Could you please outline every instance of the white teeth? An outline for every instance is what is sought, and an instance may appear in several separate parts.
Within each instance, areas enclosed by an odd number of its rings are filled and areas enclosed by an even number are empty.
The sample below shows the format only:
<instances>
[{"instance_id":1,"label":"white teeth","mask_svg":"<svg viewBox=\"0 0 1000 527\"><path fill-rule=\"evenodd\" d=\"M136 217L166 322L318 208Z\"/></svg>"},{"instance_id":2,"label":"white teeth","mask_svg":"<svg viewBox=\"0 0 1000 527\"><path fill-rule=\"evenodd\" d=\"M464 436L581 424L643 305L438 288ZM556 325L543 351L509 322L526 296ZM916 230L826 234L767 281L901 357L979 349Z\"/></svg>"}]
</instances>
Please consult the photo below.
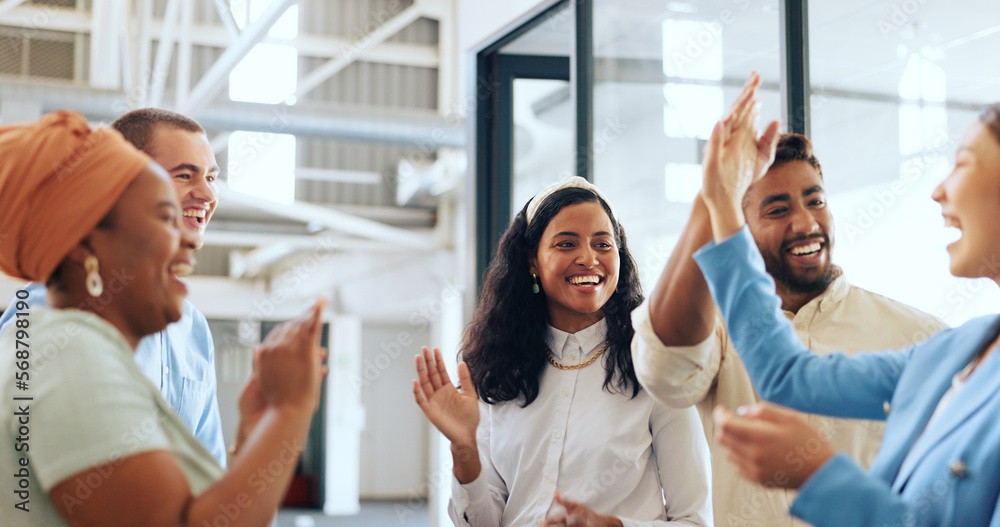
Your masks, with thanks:
<instances>
[{"instance_id":1,"label":"white teeth","mask_svg":"<svg viewBox=\"0 0 1000 527\"><path fill-rule=\"evenodd\" d=\"M577 285L582 284L596 284L600 282L600 277L596 276L575 276L569 278L570 283Z\"/></svg>"},{"instance_id":2,"label":"white teeth","mask_svg":"<svg viewBox=\"0 0 1000 527\"><path fill-rule=\"evenodd\" d=\"M202 210L186 210L181 214L184 216L203 218L206 216L206 211Z\"/></svg>"},{"instance_id":3,"label":"white teeth","mask_svg":"<svg viewBox=\"0 0 1000 527\"><path fill-rule=\"evenodd\" d=\"M819 251L821 249L821 245L819 242L815 242L808 245L801 246L793 248L790 252L795 255L800 255L812 253Z\"/></svg>"},{"instance_id":4,"label":"white teeth","mask_svg":"<svg viewBox=\"0 0 1000 527\"><path fill-rule=\"evenodd\" d=\"M958 223L956 220L949 218L945 217L947 218L944 218L946 228L949 227L960 228Z\"/></svg>"},{"instance_id":5,"label":"white teeth","mask_svg":"<svg viewBox=\"0 0 1000 527\"><path fill-rule=\"evenodd\" d=\"M170 270L175 276L180 277L187 276L193 273L194 269L193 265L186 263L175 263L170 266Z\"/></svg>"}]
</instances>

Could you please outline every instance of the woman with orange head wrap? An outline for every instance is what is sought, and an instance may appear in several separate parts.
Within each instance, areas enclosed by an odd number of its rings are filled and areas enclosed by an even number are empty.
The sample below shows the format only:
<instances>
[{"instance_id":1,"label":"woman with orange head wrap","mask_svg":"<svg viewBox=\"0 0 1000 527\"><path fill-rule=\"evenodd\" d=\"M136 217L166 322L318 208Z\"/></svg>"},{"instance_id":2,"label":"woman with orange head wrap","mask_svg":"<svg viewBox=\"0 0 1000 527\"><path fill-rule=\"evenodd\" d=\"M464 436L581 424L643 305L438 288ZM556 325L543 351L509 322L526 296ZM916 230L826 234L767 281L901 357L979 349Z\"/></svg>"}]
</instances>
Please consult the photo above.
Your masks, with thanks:
<instances>
[{"instance_id":1,"label":"woman with orange head wrap","mask_svg":"<svg viewBox=\"0 0 1000 527\"><path fill-rule=\"evenodd\" d=\"M221 515L228 525L267 525L285 491L317 401L322 373L322 352L317 343L322 300L297 319L275 329L256 351L255 373L240 398L241 419L253 430L226 473L176 416L130 356L141 338L180 318L186 286L177 278L193 268L194 235L182 228L177 197L163 170L110 129L91 129L81 115L60 110L35 123L0 127L0 271L15 277L48 283L50 309L26 310L0 336L0 349L10 350L17 360L0 361L0 391L16 408L0 413L0 438L10 443L0 454L0 472L15 475L15 493L3 493L0 504L13 525L211 525ZM264 467L269 475L265 486L256 474Z\"/></svg>"}]
</instances>

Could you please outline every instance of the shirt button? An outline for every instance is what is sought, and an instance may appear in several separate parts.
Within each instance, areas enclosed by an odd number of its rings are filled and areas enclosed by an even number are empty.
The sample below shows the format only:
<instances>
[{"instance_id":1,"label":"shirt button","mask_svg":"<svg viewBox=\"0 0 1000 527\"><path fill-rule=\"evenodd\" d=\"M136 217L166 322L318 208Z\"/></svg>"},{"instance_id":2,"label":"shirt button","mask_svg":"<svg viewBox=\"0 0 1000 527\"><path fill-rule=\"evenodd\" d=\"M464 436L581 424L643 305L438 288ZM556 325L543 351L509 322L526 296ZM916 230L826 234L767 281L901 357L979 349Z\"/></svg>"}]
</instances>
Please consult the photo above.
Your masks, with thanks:
<instances>
[{"instance_id":1,"label":"shirt button","mask_svg":"<svg viewBox=\"0 0 1000 527\"><path fill-rule=\"evenodd\" d=\"M570 390L567 389L562 392L563 396L568 397L569 397L571 393Z\"/></svg>"},{"instance_id":2,"label":"shirt button","mask_svg":"<svg viewBox=\"0 0 1000 527\"><path fill-rule=\"evenodd\" d=\"M883 406L884 413L888 416L891 412L892 408L890 402L888 401L884 401Z\"/></svg>"},{"instance_id":3,"label":"shirt button","mask_svg":"<svg viewBox=\"0 0 1000 527\"><path fill-rule=\"evenodd\" d=\"M577 356L575 353L570 355L570 360L577 360Z\"/></svg>"},{"instance_id":4,"label":"shirt button","mask_svg":"<svg viewBox=\"0 0 1000 527\"><path fill-rule=\"evenodd\" d=\"M164 372L168 374L169 374L169 367L164 367Z\"/></svg>"},{"instance_id":5,"label":"shirt button","mask_svg":"<svg viewBox=\"0 0 1000 527\"><path fill-rule=\"evenodd\" d=\"M560 439L562 437L562 433L560 432L556 432L554 435L554 436L556 439Z\"/></svg>"},{"instance_id":6,"label":"shirt button","mask_svg":"<svg viewBox=\"0 0 1000 527\"><path fill-rule=\"evenodd\" d=\"M554 483L555 479L553 475L552 477L551 475L547 477L547 481L550 483Z\"/></svg>"}]
</instances>

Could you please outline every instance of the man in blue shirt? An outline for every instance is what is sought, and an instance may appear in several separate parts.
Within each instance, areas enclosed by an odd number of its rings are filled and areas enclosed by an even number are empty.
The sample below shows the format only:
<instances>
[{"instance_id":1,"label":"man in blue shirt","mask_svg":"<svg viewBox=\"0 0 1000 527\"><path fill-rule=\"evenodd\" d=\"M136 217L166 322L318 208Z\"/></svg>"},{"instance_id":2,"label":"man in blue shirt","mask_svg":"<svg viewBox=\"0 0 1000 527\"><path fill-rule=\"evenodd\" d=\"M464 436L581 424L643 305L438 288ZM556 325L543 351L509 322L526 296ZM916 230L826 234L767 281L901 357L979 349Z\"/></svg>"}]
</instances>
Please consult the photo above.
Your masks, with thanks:
<instances>
[{"instance_id":1,"label":"man in blue shirt","mask_svg":"<svg viewBox=\"0 0 1000 527\"><path fill-rule=\"evenodd\" d=\"M226 467L226 451L221 429L221 422L216 391L217 384L214 360L214 344L206 319L191 303L185 300L182 318L162 332L143 339L136 350L135 359L142 370L159 389L167 402L222 466ZM220 171L204 129L194 120L173 112L157 109L141 109L124 114L111 125L128 141L147 154L167 171L175 185L181 205L184 223L195 235L199 249L203 244L205 229L217 205L216 179ZM46 289L44 284L32 283L26 286L31 306L45 305ZM0 331L12 319L15 311L12 302L0 317Z\"/></svg>"}]
</instances>

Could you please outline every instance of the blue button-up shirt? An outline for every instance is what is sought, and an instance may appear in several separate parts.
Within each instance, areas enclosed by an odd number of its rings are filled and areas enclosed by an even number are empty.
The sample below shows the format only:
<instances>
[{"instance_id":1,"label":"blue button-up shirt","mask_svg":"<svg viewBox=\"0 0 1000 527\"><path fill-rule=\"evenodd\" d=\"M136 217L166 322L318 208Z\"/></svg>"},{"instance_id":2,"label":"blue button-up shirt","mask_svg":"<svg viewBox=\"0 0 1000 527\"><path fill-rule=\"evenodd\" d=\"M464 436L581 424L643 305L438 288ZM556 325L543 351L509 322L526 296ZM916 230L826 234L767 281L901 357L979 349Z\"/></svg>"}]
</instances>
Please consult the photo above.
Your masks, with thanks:
<instances>
[{"instance_id":1,"label":"blue button-up shirt","mask_svg":"<svg viewBox=\"0 0 1000 527\"><path fill-rule=\"evenodd\" d=\"M222 466L226 467L226 452L221 427L221 419L218 407L216 371L214 363L214 343L205 317L189 302L184 300L182 319L169 325L165 331L148 336L141 340L135 352L135 359L141 370L160 390L164 398L193 433L207 448ZM47 293L44 284L30 283L24 288L29 294L28 303L33 307L44 307ZM14 316L16 298L0 317L0 332Z\"/></svg>"}]
</instances>

